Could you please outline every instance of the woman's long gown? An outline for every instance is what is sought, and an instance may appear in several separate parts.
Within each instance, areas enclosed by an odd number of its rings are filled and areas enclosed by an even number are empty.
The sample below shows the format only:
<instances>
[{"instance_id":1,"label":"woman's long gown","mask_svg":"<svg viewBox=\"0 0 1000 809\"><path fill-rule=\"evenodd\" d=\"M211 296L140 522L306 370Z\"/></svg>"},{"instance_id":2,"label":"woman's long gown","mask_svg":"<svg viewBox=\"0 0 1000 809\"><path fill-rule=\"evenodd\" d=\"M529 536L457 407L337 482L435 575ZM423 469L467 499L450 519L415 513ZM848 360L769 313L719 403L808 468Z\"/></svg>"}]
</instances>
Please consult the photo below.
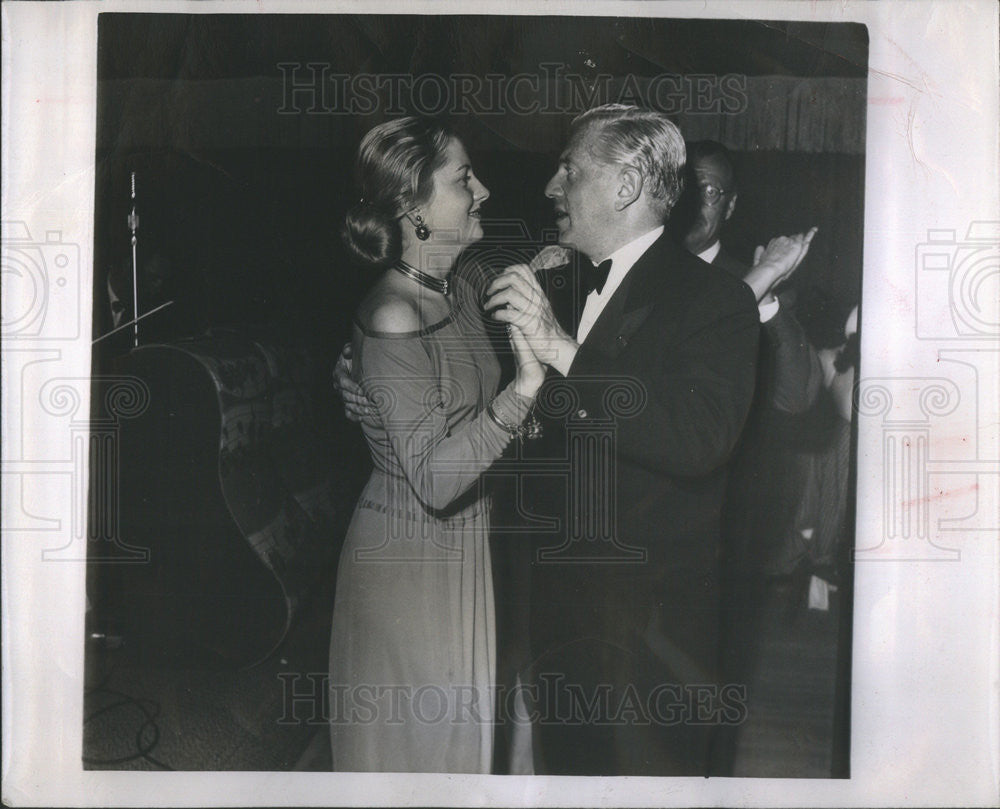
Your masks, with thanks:
<instances>
[{"instance_id":1,"label":"woman's long gown","mask_svg":"<svg viewBox=\"0 0 1000 809\"><path fill-rule=\"evenodd\" d=\"M338 574L330 653L330 714L334 769L343 771L424 772L489 772L492 759L495 668L495 620L488 538L491 503L480 476L503 451L511 439L484 411L497 390L500 371L470 286L458 279L451 316L418 332L386 335L356 325L353 342L355 377L378 409L381 424L363 427L375 467L357 505L342 550ZM505 421L520 422L529 403L507 388L498 395L494 406Z\"/></svg>"}]
</instances>

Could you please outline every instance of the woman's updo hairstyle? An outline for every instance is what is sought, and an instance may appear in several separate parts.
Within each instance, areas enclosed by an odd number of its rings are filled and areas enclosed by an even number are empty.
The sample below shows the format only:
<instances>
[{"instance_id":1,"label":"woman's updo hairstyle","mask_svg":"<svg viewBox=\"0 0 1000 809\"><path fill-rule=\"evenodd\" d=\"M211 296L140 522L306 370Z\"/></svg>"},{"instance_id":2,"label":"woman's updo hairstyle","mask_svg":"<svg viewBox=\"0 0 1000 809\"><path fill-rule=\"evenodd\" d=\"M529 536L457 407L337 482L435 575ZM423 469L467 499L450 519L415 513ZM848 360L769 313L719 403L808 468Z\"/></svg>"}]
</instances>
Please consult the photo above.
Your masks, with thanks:
<instances>
[{"instance_id":1,"label":"woman's updo hairstyle","mask_svg":"<svg viewBox=\"0 0 1000 809\"><path fill-rule=\"evenodd\" d=\"M356 176L360 199L347 212L342 233L343 240L353 258L361 264L374 269L388 266L399 260L402 251L401 226L408 224L400 215L430 198L432 190L432 173L445 162L445 151L453 134L438 121L410 116L384 122L371 129L360 142L356 163Z\"/></svg>"}]
</instances>

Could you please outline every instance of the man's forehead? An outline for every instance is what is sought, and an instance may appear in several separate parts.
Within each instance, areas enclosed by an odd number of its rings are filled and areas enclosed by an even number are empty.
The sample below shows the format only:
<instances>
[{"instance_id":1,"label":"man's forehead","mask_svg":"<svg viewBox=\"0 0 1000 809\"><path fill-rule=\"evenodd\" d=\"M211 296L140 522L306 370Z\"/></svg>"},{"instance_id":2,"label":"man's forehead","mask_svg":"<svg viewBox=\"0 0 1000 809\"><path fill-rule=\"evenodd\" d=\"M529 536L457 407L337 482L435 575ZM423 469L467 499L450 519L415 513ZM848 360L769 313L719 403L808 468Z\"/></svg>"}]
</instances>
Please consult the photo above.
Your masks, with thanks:
<instances>
[{"instance_id":1,"label":"man's forehead","mask_svg":"<svg viewBox=\"0 0 1000 809\"><path fill-rule=\"evenodd\" d=\"M709 155L697 158L692 163L692 169L696 176L709 178L713 177L725 184L729 184L733 177L733 172L727 161L720 157L713 155Z\"/></svg>"},{"instance_id":2,"label":"man's forehead","mask_svg":"<svg viewBox=\"0 0 1000 809\"><path fill-rule=\"evenodd\" d=\"M577 162L578 160L580 150L578 145L572 142L562 151L559 157L559 162L566 163Z\"/></svg>"},{"instance_id":3,"label":"man's forehead","mask_svg":"<svg viewBox=\"0 0 1000 809\"><path fill-rule=\"evenodd\" d=\"M590 147L590 141L595 129L594 125L589 125L575 131L572 135L566 147L559 157L561 162L572 162L579 163L593 151Z\"/></svg>"}]
</instances>

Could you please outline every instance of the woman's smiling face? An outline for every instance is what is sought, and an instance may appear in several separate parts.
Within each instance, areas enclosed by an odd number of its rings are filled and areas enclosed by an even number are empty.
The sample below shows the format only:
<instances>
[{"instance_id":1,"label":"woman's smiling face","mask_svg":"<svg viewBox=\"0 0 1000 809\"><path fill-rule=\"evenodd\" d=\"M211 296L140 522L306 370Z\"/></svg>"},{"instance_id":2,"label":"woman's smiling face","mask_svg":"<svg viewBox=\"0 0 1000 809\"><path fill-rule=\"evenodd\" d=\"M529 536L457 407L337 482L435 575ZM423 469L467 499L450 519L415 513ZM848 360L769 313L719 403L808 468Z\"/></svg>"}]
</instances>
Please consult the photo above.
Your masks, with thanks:
<instances>
[{"instance_id":1,"label":"woman's smiling face","mask_svg":"<svg viewBox=\"0 0 1000 809\"><path fill-rule=\"evenodd\" d=\"M489 196L489 191L474 174L470 160L461 141L453 136L446 147L444 163L432 174L432 192L428 202L418 207L424 222L434 235L434 240L468 245L484 237L480 219L480 208Z\"/></svg>"}]
</instances>

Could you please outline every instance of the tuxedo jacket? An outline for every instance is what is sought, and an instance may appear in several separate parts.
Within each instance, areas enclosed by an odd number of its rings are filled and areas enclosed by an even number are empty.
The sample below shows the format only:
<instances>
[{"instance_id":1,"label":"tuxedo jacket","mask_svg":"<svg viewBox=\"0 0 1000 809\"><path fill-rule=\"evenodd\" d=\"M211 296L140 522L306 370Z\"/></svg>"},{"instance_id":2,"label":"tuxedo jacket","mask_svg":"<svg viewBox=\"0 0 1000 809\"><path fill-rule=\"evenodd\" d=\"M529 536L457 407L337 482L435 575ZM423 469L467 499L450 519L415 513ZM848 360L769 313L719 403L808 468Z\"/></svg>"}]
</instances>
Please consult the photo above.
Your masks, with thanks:
<instances>
[{"instance_id":1,"label":"tuxedo jacket","mask_svg":"<svg viewBox=\"0 0 1000 809\"><path fill-rule=\"evenodd\" d=\"M753 295L744 282L708 265L680 248L665 233L634 264L581 345L566 377L551 372L539 393L536 404L544 427L541 440L525 443L534 460L549 463L547 475L537 464L533 482L521 484L534 530L536 555L554 563L593 560L626 570L628 578L653 578L665 569L710 569L716 558L726 463L741 433L754 392L760 323ZM574 284L556 281L550 289L557 315L572 335L575 331Z\"/></svg>"},{"instance_id":2,"label":"tuxedo jacket","mask_svg":"<svg viewBox=\"0 0 1000 809\"><path fill-rule=\"evenodd\" d=\"M566 376L550 373L535 402L542 419L543 437L526 442L520 506L531 538L530 589L530 665L521 680L536 683L538 696L537 771L566 774L707 775L711 724L602 721L599 708L589 721L561 723L572 688L587 697L606 692L608 706L621 705L629 693L644 701L668 686L678 689L668 701L676 709L695 685L716 682L720 660L718 568L721 514L727 462L743 427L754 391L760 319L752 293L741 281L681 250L665 233L634 264L583 341ZM552 300L567 331L574 334L580 296L572 279L549 278Z\"/></svg>"}]
</instances>

